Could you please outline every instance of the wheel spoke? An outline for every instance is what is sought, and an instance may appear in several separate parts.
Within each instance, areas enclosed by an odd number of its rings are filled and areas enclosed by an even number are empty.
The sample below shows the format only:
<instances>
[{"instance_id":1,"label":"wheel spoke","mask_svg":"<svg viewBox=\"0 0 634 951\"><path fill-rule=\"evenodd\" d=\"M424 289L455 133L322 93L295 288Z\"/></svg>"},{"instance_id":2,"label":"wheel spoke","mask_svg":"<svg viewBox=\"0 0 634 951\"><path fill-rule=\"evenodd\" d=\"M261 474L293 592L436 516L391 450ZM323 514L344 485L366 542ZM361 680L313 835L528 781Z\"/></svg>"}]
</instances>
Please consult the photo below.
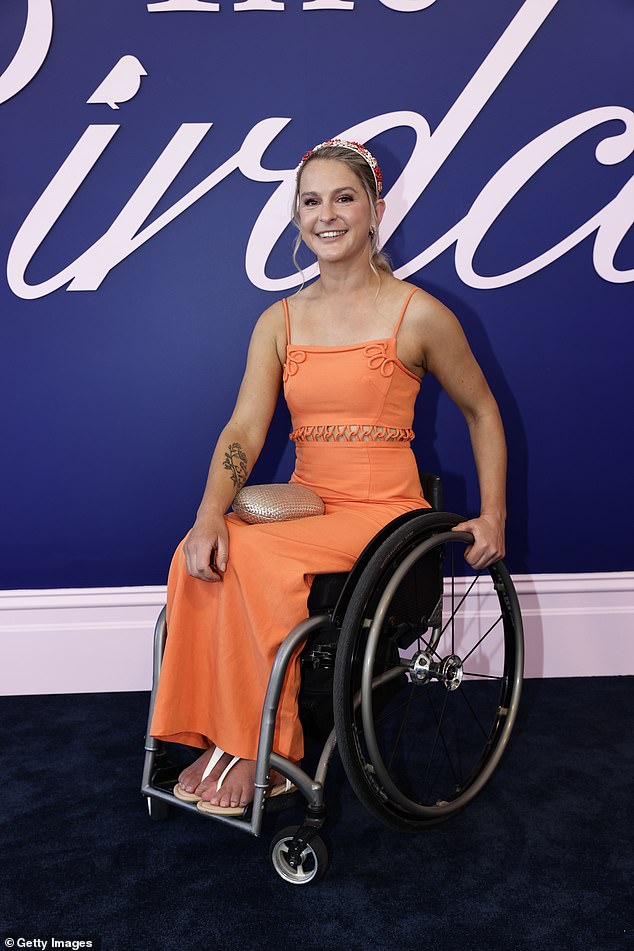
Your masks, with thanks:
<instances>
[{"instance_id":1,"label":"wheel spoke","mask_svg":"<svg viewBox=\"0 0 634 951\"><path fill-rule=\"evenodd\" d=\"M488 735L480 720L472 706L466 694L463 690L460 684L459 693L460 693L472 714L485 738L488 739Z\"/></svg>"},{"instance_id":2,"label":"wheel spoke","mask_svg":"<svg viewBox=\"0 0 634 951\"><path fill-rule=\"evenodd\" d=\"M501 681L505 678L501 675L493 675L474 672L470 672L463 669L464 676L481 678Z\"/></svg>"},{"instance_id":3,"label":"wheel spoke","mask_svg":"<svg viewBox=\"0 0 634 951\"><path fill-rule=\"evenodd\" d=\"M420 639L425 646L427 652L431 651L430 650L430 643L421 637ZM432 654L439 660L442 660L441 656L438 651L434 648L435 649L431 649Z\"/></svg>"},{"instance_id":4,"label":"wheel spoke","mask_svg":"<svg viewBox=\"0 0 634 951\"><path fill-rule=\"evenodd\" d=\"M451 547L451 653L455 655L455 582L454 559L454 544Z\"/></svg>"},{"instance_id":5,"label":"wheel spoke","mask_svg":"<svg viewBox=\"0 0 634 951\"><path fill-rule=\"evenodd\" d=\"M438 729L440 736L454 781L457 788L459 788L462 784L461 780L454 768L453 762L443 733L439 722ZM445 700L445 706L447 702L449 694L447 693ZM444 705L443 707L443 714L444 712Z\"/></svg>"},{"instance_id":6,"label":"wheel spoke","mask_svg":"<svg viewBox=\"0 0 634 951\"><path fill-rule=\"evenodd\" d=\"M462 597L459 602L456 608L452 609L452 613L449 619L443 627L440 635L444 634L449 624L453 622L454 617L460 609L462 605L466 599L469 595L474 586L479 579L480 575L476 574L468 589Z\"/></svg>"},{"instance_id":7,"label":"wheel spoke","mask_svg":"<svg viewBox=\"0 0 634 951\"><path fill-rule=\"evenodd\" d=\"M434 649L430 648L430 642L425 639L421 633L416 635L417 648L419 652L423 649L421 645L424 645L426 652L432 650L432 653L440 660L441 658L439 653ZM411 623L409 626L410 629L415 629L419 626Z\"/></svg>"},{"instance_id":8,"label":"wheel spoke","mask_svg":"<svg viewBox=\"0 0 634 951\"><path fill-rule=\"evenodd\" d=\"M494 629L497 625L503 618L502 613L500 615L490 628L486 631L469 652L462 660L463 664L474 652L477 648L484 640Z\"/></svg>"},{"instance_id":9,"label":"wheel spoke","mask_svg":"<svg viewBox=\"0 0 634 951\"><path fill-rule=\"evenodd\" d=\"M436 656L439 661L441 658L441 656L435 648L431 648L430 642L425 639L422 635L419 635L418 640L419 652L421 649L421 641L424 646L427 653L431 650L431 653Z\"/></svg>"},{"instance_id":10,"label":"wheel spoke","mask_svg":"<svg viewBox=\"0 0 634 951\"><path fill-rule=\"evenodd\" d=\"M399 713L399 711L409 706L412 697L415 689L416 689L414 685L410 684L411 689L409 698L398 706L396 708L388 709L381 714L375 719L375 723L379 723L390 717L391 717Z\"/></svg>"},{"instance_id":11,"label":"wheel spoke","mask_svg":"<svg viewBox=\"0 0 634 951\"><path fill-rule=\"evenodd\" d=\"M427 694L429 701L437 726L436 736L433 743L426 770L422 778L424 784L430 771L430 770L438 740L441 733L441 728L442 722L446 708L449 694L448 692L445 693L445 697L442 706L440 717L437 716L429 691L427 691ZM425 791L425 787L423 784L423 792Z\"/></svg>"},{"instance_id":12,"label":"wheel spoke","mask_svg":"<svg viewBox=\"0 0 634 951\"><path fill-rule=\"evenodd\" d=\"M409 713L411 701L414 695L414 689L411 689L410 695L406 704L404 704L404 712L400 727L391 753L388 765L388 769L391 768L402 733Z\"/></svg>"}]
</instances>

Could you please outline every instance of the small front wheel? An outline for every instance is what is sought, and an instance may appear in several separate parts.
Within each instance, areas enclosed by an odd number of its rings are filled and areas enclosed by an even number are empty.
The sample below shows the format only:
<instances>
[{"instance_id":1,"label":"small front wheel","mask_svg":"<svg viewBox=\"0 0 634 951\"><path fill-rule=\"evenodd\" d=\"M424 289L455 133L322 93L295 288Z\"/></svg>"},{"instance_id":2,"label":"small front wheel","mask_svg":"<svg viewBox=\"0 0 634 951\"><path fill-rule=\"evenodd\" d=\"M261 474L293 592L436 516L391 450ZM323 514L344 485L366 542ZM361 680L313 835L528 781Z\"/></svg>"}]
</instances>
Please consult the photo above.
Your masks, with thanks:
<instances>
[{"instance_id":1,"label":"small front wheel","mask_svg":"<svg viewBox=\"0 0 634 951\"><path fill-rule=\"evenodd\" d=\"M270 850L270 859L275 871L284 881L296 885L306 885L313 884L320 880L326 872L329 862L328 850L322 838L317 834L312 834L304 828L301 835L297 835L302 827L295 825L284 829L273 838Z\"/></svg>"}]
</instances>

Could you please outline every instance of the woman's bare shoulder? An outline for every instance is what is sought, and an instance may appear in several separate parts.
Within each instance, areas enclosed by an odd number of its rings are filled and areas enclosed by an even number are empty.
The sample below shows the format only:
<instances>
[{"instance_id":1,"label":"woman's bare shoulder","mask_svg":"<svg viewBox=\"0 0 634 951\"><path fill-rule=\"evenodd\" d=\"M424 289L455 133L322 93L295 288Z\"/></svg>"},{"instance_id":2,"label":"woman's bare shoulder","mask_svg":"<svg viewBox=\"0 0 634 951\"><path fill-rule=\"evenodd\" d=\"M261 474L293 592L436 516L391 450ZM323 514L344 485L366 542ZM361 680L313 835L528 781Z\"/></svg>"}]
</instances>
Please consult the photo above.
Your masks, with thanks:
<instances>
[{"instance_id":1,"label":"woman's bare shoulder","mask_svg":"<svg viewBox=\"0 0 634 951\"><path fill-rule=\"evenodd\" d=\"M451 318L455 320L455 316L451 310L437 298L423 288L405 281L399 281L402 287L401 295L405 301L408 295L414 291L409 302L407 310L408 315L420 321L428 320L433 321Z\"/></svg>"},{"instance_id":2,"label":"woman's bare shoulder","mask_svg":"<svg viewBox=\"0 0 634 951\"><path fill-rule=\"evenodd\" d=\"M276 351L279 361L283 364L285 357L286 331L283 301L279 300L270 305L259 315L251 332L249 347L249 352L262 354L272 350Z\"/></svg>"},{"instance_id":3,"label":"woman's bare shoulder","mask_svg":"<svg viewBox=\"0 0 634 951\"><path fill-rule=\"evenodd\" d=\"M410 298L399 335L400 344L404 353L413 364L419 364L428 371L441 358L465 346L466 342L460 323L452 311L436 297L425 290L407 282L401 282L404 286L401 291L401 297L404 303L412 291L416 291Z\"/></svg>"},{"instance_id":4,"label":"woman's bare shoulder","mask_svg":"<svg viewBox=\"0 0 634 951\"><path fill-rule=\"evenodd\" d=\"M262 338L267 337L276 339L281 333L285 334L285 315L283 301L278 300L265 309L258 317L254 326L252 334L253 337Z\"/></svg>"}]
</instances>

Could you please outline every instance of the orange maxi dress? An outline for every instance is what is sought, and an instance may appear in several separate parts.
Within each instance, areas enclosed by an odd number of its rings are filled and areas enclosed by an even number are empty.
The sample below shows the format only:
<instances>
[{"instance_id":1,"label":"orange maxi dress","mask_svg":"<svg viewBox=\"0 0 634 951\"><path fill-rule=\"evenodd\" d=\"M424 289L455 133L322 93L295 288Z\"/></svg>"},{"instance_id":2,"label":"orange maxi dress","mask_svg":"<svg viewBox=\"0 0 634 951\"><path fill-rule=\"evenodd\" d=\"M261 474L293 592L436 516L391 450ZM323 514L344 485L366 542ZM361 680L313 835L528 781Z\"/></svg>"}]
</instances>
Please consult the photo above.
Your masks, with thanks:
<instances>
[{"instance_id":1,"label":"orange maxi dress","mask_svg":"<svg viewBox=\"0 0 634 951\"><path fill-rule=\"evenodd\" d=\"M174 556L168 579L167 616L168 634L150 734L158 738L207 749L213 742L232 755L256 759L261 711L271 668L278 647L291 628L307 615L307 599L314 574L349 570L368 541L393 518L409 510L429 506L423 496L416 461L410 446L415 402L421 382L396 356L396 335L415 287L408 295L391 337L348 346L293 346L286 299L287 354L284 369L284 394L292 416L296 461L290 482L308 486L325 501L325 515L276 523L247 525L232 513L226 516L229 534L229 559L222 583L209 583L189 576L180 544ZM281 697L273 749L295 762L303 756L303 737L297 711L299 663L289 666Z\"/></svg>"}]
</instances>

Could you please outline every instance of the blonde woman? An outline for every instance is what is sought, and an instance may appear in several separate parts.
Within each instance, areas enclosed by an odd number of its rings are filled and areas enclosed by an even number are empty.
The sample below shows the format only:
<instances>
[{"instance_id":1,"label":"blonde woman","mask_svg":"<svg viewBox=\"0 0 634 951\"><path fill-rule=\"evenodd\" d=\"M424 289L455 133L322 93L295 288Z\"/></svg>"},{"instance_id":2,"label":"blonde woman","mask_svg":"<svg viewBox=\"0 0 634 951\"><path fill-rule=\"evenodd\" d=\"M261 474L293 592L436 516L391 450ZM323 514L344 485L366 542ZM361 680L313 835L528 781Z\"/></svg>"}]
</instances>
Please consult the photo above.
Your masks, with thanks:
<instances>
[{"instance_id":1,"label":"blonde woman","mask_svg":"<svg viewBox=\"0 0 634 951\"><path fill-rule=\"evenodd\" d=\"M157 738L188 744L205 752L181 774L174 794L216 814L239 815L252 800L260 716L274 655L288 631L307 614L307 599L314 574L349 570L368 541L395 516L426 506L412 449L414 405L423 375L432 372L463 413L468 424L480 485L481 515L457 527L475 536L466 558L474 568L482 568L504 555L506 450L498 407L454 315L431 295L395 278L379 247L379 226L384 212L381 173L374 156L360 144L332 139L304 155L297 172L294 217L301 240L318 258L320 277L289 299L274 304L261 315L252 333L245 372L235 407L216 444L196 522L174 556L168 582L168 635L151 732ZM290 481L309 487L325 502L325 515L251 526L227 511L261 453L282 385L291 414L297 461ZM303 738L297 712L298 664L286 674L273 749L295 762L303 756ZM269 795L283 795L287 789L273 772Z\"/></svg>"}]
</instances>

